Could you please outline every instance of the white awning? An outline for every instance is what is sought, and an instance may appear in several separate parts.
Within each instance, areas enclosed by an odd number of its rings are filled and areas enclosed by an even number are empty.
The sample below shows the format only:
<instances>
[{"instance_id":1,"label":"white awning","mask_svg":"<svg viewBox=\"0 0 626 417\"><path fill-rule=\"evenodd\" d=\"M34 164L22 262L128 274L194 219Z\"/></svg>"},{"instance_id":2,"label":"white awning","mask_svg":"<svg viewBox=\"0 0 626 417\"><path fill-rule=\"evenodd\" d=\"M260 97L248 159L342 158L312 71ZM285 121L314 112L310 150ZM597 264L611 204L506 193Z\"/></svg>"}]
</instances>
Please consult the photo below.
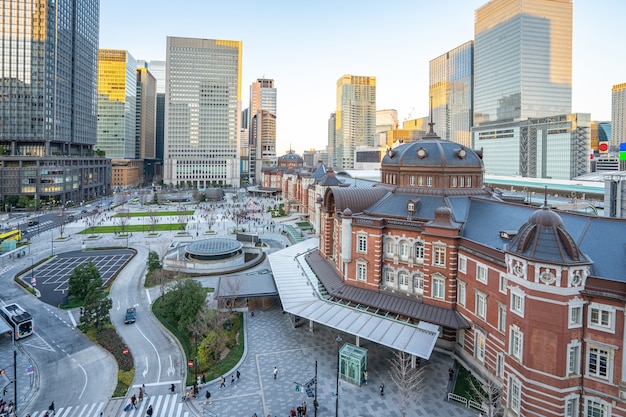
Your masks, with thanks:
<instances>
[{"instance_id":1,"label":"white awning","mask_svg":"<svg viewBox=\"0 0 626 417\"><path fill-rule=\"evenodd\" d=\"M438 337L438 326L425 323L416 326L352 308L344 305L321 299L313 286L318 285L318 281L304 259L304 255L310 251L318 248L318 238L312 238L271 254L269 258L275 282L284 310L289 313L361 338L426 359L431 355Z\"/></svg>"}]
</instances>

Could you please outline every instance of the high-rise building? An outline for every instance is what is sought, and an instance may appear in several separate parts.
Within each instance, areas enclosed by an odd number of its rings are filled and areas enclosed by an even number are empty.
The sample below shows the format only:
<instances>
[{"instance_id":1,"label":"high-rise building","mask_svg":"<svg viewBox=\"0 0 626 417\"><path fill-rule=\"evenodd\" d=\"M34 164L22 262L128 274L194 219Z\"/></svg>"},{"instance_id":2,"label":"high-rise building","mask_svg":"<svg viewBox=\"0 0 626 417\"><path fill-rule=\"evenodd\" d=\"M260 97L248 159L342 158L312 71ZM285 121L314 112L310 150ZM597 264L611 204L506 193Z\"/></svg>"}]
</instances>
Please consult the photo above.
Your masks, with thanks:
<instances>
[{"instance_id":1,"label":"high-rise building","mask_svg":"<svg viewBox=\"0 0 626 417\"><path fill-rule=\"evenodd\" d=\"M377 138L376 133L376 78L372 76L345 75L338 79L337 84L335 128L336 132L336 145L334 149L334 172L354 168L354 155L357 146L374 146Z\"/></svg>"},{"instance_id":2,"label":"high-rise building","mask_svg":"<svg viewBox=\"0 0 626 417\"><path fill-rule=\"evenodd\" d=\"M164 131L165 97L166 65L165 61L154 61L145 62L142 66L143 66L149 70L156 80L156 125L155 129L156 141L156 146L155 150L158 163L156 170L156 175L162 177L163 173L164 147Z\"/></svg>"},{"instance_id":3,"label":"high-rise building","mask_svg":"<svg viewBox=\"0 0 626 417\"><path fill-rule=\"evenodd\" d=\"M157 164L156 153L156 78L144 67L142 68L137 68L137 94L136 137L136 147L135 158L143 160L142 182L153 181Z\"/></svg>"},{"instance_id":4,"label":"high-rise building","mask_svg":"<svg viewBox=\"0 0 626 417\"><path fill-rule=\"evenodd\" d=\"M268 79L260 78L250 86L249 121L249 183L256 184L261 180L261 170L266 167L275 166L277 162L276 149L276 123L277 91L274 85L274 79Z\"/></svg>"},{"instance_id":5,"label":"high-rise building","mask_svg":"<svg viewBox=\"0 0 626 417\"><path fill-rule=\"evenodd\" d=\"M136 159L136 127L137 77L136 71L137 65L136 61L130 53L124 50L106 49L100 49L98 55L98 103L97 148L105 153L106 157L114 159L125 159L129 160Z\"/></svg>"},{"instance_id":6,"label":"high-rise building","mask_svg":"<svg viewBox=\"0 0 626 417\"><path fill-rule=\"evenodd\" d=\"M0 196L4 210L16 205L20 196L29 197L31 207L38 207L44 204L68 203L90 199L110 191L111 160L94 156L93 146L96 142L96 93L99 27L99 0L85 0L80 2L24 1L0 1L1 36L0 41L0 165Z\"/></svg>"},{"instance_id":7,"label":"high-rise building","mask_svg":"<svg viewBox=\"0 0 626 417\"><path fill-rule=\"evenodd\" d=\"M621 143L626 143L626 83L622 83L613 86L612 91L612 125L610 144L611 150L617 153L619 150Z\"/></svg>"},{"instance_id":8,"label":"high-rise building","mask_svg":"<svg viewBox=\"0 0 626 417\"><path fill-rule=\"evenodd\" d=\"M329 117L327 124L328 133L327 148L327 165L331 167L339 165L335 159L337 146L336 140L337 136L336 125L336 113L332 112Z\"/></svg>"},{"instance_id":9,"label":"high-rise building","mask_svg":"<svg viewBox=\"0 0 626 417\"><path fill-rule=\"evenodd\" d=\"M430 61L429 66L430 81L429 86L429 93L431 100L433 121L437 131L442 139L451 140L467 147L471 147L471 136L470 131L473 124L473 109L472 105L473 95L473 41L469 41Z\"/></svg>"},{"instance_id":10,"label":"high-rise building","mask_svg":"<svg viewBox=\"0 0 626 417\"><path fill-rule=\"evenodd\" d=\"M570 113L572 92L572 41L573 7L572 0L492 0L475 11L474 72L474 125L496 122L508 122Z\"/></svg>"},{"instance_id":11,"label":"high-rise building","mask_svg":"<svg viewBox=\"0 0 626 417\"><path fill-rule=\"evenodd\" d=\"M398 128L398 121L397 110L393 109L384 109L382 110L376 110L376 134L378 134L393 130Z\"/></svg>"},{"instance_id":12,"label":"high-rise building","mask_svg":"<svg viewBox=\"0 0 626 417\"><path fill-rule=\"evenodd\" d=\"M200 188L212 186L240 186L240 176L239 137L241 125L241 95L242 41L171 37L167 37L167 70L165 110L164 183L175 185L182 184Z\"/></svg>"}]
</instances>

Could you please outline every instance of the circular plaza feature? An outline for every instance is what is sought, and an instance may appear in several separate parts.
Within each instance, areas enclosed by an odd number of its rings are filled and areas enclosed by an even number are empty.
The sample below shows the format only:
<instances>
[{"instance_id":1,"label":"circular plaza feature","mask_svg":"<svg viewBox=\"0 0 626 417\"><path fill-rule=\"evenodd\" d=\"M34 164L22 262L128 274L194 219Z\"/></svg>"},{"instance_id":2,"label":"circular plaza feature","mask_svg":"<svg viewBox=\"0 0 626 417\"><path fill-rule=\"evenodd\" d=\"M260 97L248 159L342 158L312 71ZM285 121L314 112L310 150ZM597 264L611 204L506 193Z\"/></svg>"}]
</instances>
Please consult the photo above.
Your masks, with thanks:
<instances>
[{"instance_id":1,"label":"circular plaza feature","mask_svg":"<svg viewBox=\"0 0 626 417\"><path fill-rule=\"evenodd\" d=\"M224 261L241 257L243 262L243 244L240 242L232 239L220 238L211 238L193 242L185 247L185 258L198 262L205 262Z\"/></svg>"}]
</instances>

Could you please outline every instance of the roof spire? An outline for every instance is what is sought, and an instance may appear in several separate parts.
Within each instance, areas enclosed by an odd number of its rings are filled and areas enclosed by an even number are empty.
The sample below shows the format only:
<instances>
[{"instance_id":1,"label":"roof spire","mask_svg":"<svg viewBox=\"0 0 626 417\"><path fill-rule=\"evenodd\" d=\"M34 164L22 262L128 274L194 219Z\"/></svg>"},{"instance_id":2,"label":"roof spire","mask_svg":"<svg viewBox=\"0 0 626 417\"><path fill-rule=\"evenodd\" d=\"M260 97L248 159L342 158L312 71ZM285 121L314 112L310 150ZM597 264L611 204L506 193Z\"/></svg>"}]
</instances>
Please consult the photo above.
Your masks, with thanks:
<instances>
[{"instance_id":1,"label":"roof spire","mask_svg":"<svg viewBox=\"0 0 626 417\"><path fill-rule=\"evenodd\" d=\"M548 186L546 186L548 185L544 186L544 207L547 208L548 206L547 200Z\"/></svg>"},{"instance_id":2,"label":"roof spire","mask_svg":"<svg viewBox=\"0 0 626 417\"><path fill-rule=\"evenodd\" d=\"M433 97L431 95L429 99L430 115L430 122L428 123L429 127L429 131L424 137L432 138L434 137L438 138L437 134L434 132L434 128L433 127L435 123L433 121L432 101Z\"/></svg>"}]
</instances>

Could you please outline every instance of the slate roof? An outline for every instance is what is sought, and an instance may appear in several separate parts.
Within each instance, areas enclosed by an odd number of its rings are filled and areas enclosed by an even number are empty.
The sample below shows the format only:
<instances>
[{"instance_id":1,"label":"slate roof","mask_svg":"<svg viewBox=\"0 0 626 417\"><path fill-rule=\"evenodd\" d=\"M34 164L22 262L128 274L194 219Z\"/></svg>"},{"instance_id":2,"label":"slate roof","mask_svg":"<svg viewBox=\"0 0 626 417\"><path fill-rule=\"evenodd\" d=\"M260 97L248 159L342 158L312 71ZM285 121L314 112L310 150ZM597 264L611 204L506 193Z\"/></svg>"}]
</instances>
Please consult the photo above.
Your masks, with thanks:
<instances>
[{"instance_id":1,"label":"slate roof","mask_svg":"<svg viewBox=\"0 0 626 417\"><path fill-rule=\"evenodd\" d=\"M483 166L482 160L476 152L455 142L450 141L435 137L424 137L423 139L402 144L388 151L381 161L381 166L429 166L438 168L453 167L478 168L482 170ZM417 155L420 149L426 150L425 157L421 158ZM465 153L465 157L460 157L458 152L463 149Z\"/></svg>"}]
</instances>

